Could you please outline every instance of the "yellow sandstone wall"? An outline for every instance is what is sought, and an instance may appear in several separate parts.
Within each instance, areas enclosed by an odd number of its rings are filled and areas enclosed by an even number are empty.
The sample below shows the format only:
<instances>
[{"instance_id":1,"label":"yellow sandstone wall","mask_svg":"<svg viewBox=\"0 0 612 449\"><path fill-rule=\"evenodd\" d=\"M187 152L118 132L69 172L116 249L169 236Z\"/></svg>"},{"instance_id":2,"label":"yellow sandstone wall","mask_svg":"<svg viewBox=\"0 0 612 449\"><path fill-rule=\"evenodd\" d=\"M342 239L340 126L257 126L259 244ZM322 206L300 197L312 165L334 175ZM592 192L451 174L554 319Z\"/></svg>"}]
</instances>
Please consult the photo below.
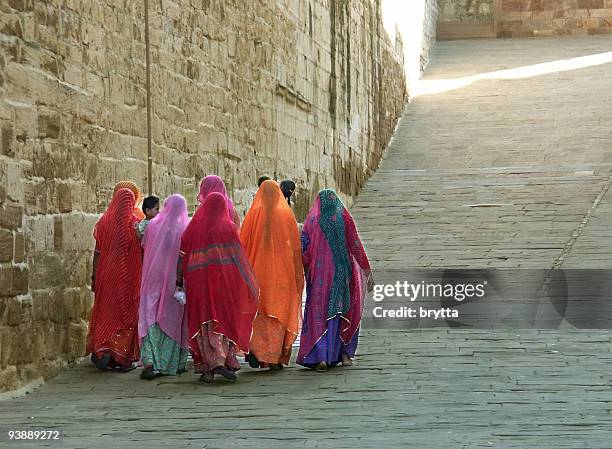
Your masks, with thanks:
<instances>
[{"instance_id":1,"label":"yellow sandstone wall","mask_svg":"<svg viewBox=\"0 0 612 449\"><path fill-rule=\"evenodd\" d=\"M455 39L485 37L511 38L520 37L577 36L600 34L610 34L612 30L612 0L439 0L438 39Z\"/></svg>"},{"instance_id":2,"label":"yellow sandstone wall","mask_svg":"<svg viewBox=\"0 0 612 449\"><path fill-rule=\"evenodd\" d=\"M379 0L275 0L255 1L223 0L151 0L154 193L162 198L174 192L184 193L193 208L199 178L212 172L223 176L242 215L250 203L258 175L265 174L297 181L297 214L303 217L314 193L325 186L338 189L349 203L376 167L407 101L400 43L391 44L382 27ZM0 390L15 389L36 378L53 376L61 367L83 355L92 295L88 288L93 225L109 201L115 182L130 178L145 188L147 167L143 1L112 0L7 0L0 2Z\"/></svg>"}]
</instances>

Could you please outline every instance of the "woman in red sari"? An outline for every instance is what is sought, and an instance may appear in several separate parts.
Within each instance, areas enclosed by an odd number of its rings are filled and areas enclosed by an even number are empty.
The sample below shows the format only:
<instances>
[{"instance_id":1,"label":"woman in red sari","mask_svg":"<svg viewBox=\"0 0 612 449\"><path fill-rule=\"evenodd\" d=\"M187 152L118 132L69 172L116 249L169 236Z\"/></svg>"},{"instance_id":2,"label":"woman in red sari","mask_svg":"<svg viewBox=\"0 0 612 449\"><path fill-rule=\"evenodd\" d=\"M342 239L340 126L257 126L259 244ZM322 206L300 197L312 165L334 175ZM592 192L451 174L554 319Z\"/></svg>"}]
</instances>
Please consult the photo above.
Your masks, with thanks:
<instances>
[{"instance_id":1,"label":"woman in red sari","mask_svg":"<svg viewBox=\"0 0 612 449\"><path fill-rule=\"evenodd\" d=\"M92 279L92 287L95 297L87 342L87 352L92 354L91 359L96 367L103 370L111 368L122 370L130 370L139 356L138 343L138 314L141 271L141 250L134 228L139 219L133 213L135 202L134 194L128 189L119 189L115 194L107 210L94 227L94 237L96 241L94 256Z\"/></svg>"},{"instance_id":2,"label":"woman in red sari","mask_svg":"<svg viewBox=\"0 0 612 449\"><path fill-rule=\"evenodd\" d=\"M241 368L236 357L238 352L248 352L253 321L257 311L258 289L254 275L241 245L237 229L230 217L226 198L222 193L214 192L206 196L182 236L180 257L177 269L177 290L182 290L184 277L190 348L192 352L196 373L202 373L201 381L212 382L216 373L230 380L236 380L235 372Z\"/></svg>"}]
</instances>

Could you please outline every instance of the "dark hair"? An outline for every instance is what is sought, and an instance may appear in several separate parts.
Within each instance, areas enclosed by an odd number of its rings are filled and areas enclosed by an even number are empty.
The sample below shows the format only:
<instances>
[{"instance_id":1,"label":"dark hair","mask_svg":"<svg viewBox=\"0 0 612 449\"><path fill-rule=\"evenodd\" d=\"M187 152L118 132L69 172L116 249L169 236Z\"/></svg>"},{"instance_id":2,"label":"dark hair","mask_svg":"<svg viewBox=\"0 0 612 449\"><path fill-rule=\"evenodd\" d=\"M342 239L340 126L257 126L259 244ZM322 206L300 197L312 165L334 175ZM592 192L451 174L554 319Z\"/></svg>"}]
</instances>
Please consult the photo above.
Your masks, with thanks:
<instances>
[{"instance_id":1,"label":"dark hair","mask_svg":"<svg viewBox=\"0 0 612 449\"><path fill-rule=\"evenodd\" d=\"M258 179L258 187L260 187L266 180L270 180L271 179L267 176L260 176Z\"/></svg>"},{"instance_id":2,"label":"dark hair","mask_svg":"<svg viewBox=\"0 0 612 449\"><path fill-rule=\"evenodd\" d=\"M142 210L145 214L148 209L152 209L159 205L160 201L158 197L154 196L149 196L144 199L142 205Z\"/></svg>"},{"instance_id":3,"label":"dark hair","mask_svg":"<svg viewBox=\"0 0 612 449\"><path fill-rule=\"evenodd\" d=\"M290 199L292 195L295 190L296 186L294 182L290 180L285 180L280 183L280 188L283 194L289 205L291 205L290 200Z\"/></svg>"}]
</instances>

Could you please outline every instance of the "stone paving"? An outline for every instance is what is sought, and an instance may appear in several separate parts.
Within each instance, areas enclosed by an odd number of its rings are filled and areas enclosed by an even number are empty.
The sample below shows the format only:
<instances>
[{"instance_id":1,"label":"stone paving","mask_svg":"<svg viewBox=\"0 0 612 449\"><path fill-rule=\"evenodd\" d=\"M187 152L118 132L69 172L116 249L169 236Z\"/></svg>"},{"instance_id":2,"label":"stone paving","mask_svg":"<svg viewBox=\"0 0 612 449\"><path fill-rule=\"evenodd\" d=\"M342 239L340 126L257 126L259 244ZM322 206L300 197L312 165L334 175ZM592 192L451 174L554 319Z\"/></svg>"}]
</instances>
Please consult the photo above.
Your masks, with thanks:
<instances>
[{"instance_id":1,"label":"stone paving","mask_svg":"<svg viewBox=\"0 0 612 449\"><path fill-rule=\"evenodd\" d=\"M346 448L612 448L611 332L576 330L568 327L562 330L497 331L440 329L400 330L363 330L358 357L352 369L337 368L321 375L294 366L281 372L260 372L244 368L237 383L201 384L193 374L142 382L136 372L121 374L100 373L86 363L69 370L25 397L0 402L0 427L62 428L66 436L61 443L48 443L48 447L171 447L218 448L228 447L281 448L295 447ZM612 216L612 203L608 191L612 169L610 118L612 113L612 64L608 63L518 79L497 79L494 75L453 90L417 97L409 106L382 165L352 208L375 269L422 267L521 268L582 267L609 268L612 263L612 240L606 226ZM612 51L610 37L573 39L503 40L437 43L425 80L435 87L443 80ZM5 447L28 447L11 442Z\"/></svg>"}]
</instances>

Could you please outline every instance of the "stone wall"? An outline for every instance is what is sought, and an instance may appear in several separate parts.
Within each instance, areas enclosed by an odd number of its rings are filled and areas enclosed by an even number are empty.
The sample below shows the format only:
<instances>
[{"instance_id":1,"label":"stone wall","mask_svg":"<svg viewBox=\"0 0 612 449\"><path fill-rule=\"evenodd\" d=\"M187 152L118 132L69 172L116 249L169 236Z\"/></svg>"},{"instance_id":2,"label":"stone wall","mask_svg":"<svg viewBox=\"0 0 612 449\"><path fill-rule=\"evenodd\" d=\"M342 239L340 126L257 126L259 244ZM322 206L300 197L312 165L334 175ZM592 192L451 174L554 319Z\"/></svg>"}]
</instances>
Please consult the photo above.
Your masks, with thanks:
<instances>
[{"instance_id":1,"label":"stone wall","mask_svg":"<svg viewBox=\"0 0 612 449\"><path fill-rule=\"evenodd\" d=\"M483 34L490 29L493 35L501 38L524 37L608 34L612 31L612 0L439 0L439 26L443 29L448 30L447 35L457 37L487 37Z\"/></svg>"},{"instance_id":2,"label":"stone wall","mask_svg":"<svg viewBox=\"0 0 612 449\"><path fill-rule=\"evenodd\" d=\"M574 36L600 34L610 34L612 29L612 0L496 0L496 24L497 36L501 38L514 37L553 36L562 36L569 35Z\"/></svg>"},{"instance_id":3,"label":"stone wall","mask_svg":"<svg viewBox=\"0 0 612 449\"><path fill-rule=\"evenodd\" d=\"M493 20L494 6L495 0L438 0L439 13L438 20L442 22L488 22Z\"/></svg>"},{"instance_id":4,"label":"stone wall","mask_svg":"<svg viewBox=\"0 0 612 449\"><path fill-rule=\"evenodd\" d=\"M420 64L421 74L429 62L429 56L436 40L436 33L438 17L439 13L438 0L425 0L424 11L422 47L421 49Z\"/></svg>"},{"instance_id":5,"label":"stone wall","mask_svg":"<svg viewBox=\"0 0 612 449\"><path fill-rule=\"evenodd\" d=\"M152 68L154 193L162 197L175 192L184 194L193 208L199 178L212 172L224 177L241 214L247 209L255 190L257 177L263 174L297 181L297 214L303 217L315 192L324 187L335 187L349 203L378 164L407 100L401 53L382 30L379 0L270 0L254 2L231 0L151 0L151 45ZM129 178L146 187L147 167L143 2L80 0L8 0L0 3L0 390L11 390L41 376L52 376L60 367L82 355L92 299L88 286L91 267L92 227L109 201L115 182Z\"/></svg>"}]
</instances>

